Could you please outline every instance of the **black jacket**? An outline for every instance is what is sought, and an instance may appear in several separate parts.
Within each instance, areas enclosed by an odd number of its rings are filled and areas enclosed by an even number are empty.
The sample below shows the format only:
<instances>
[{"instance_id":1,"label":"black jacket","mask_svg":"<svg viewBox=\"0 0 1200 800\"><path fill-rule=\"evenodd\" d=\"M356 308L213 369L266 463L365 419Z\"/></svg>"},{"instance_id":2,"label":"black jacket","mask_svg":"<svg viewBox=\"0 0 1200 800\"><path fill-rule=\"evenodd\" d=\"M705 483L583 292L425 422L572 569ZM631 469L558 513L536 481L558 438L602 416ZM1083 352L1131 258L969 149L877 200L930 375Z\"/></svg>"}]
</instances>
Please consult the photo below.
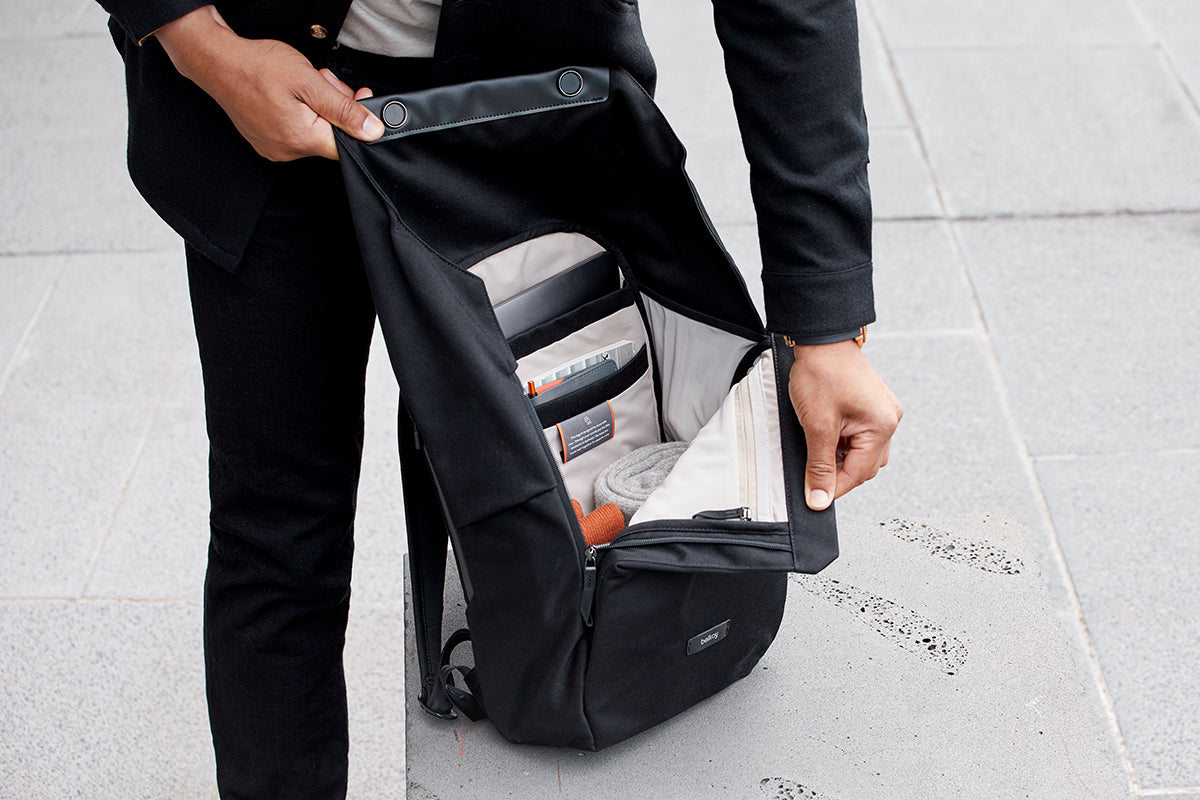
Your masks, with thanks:
<instances>
[{"instance_id":1,"label":"black jacket","mask_svg":"<svg viewBox=\"0 0 1200 800\"><path fill-rule=\"evenodd\" d=\"M874 320L871 284L870 200L866 174L867 128L863 109L854 0L714 0L716 21L751 173L751 185L759 223L768 328L809 338L850 331ZM126 64L129 111L129 168L136 187L165 221L208 258L235 270L274 180L275 166L255 153L212 99L178 73L150 33L205 3L201 0L98 0L113 17L110 27ZM641 30L636 2L621 0L445 0L432 67L434 83L446 83L547 70L571 63L621 66L652 91L655 70ZM351 0L229 0L215 4L231 27L244 37L279 39L299 49L319 68L327 61Z\"/></svg>"}]
</instances>

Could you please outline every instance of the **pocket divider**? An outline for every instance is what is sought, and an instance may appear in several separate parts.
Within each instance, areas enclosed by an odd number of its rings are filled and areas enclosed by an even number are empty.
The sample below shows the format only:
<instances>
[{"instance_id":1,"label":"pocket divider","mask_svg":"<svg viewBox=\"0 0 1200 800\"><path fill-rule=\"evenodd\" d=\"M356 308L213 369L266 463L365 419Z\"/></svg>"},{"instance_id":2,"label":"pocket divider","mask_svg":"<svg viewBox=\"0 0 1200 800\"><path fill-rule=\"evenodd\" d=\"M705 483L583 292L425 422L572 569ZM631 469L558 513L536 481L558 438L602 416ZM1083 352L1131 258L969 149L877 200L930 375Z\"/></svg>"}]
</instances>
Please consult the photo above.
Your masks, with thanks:
<instances>
[{"instance_id":1,"label":"pocket divider","mask_svg":"<svg viewBox=\"0 0 1200 800\"><path fill-rule=\"evenodd\" d=\"M573 391L537 406L535 410L543 428L548 428L562 421L582 413L626 391L649 369L647 347L643 345L630 361L611 374Z\"/></svg>"},{"instance_id":2,"label":"pocket divider","mask_svg":"<svg viewBox=\"0 0 1200 800\"><path fill-rule=\"evenodd\" d=\"M574 309L530 330L520 333L509 339L508 343L515 359L520 360L537 351L568 337L573 333L614 314L624 308L634 305L637 292L630 284L618 290Z\"/></svg>"}]
</instances>

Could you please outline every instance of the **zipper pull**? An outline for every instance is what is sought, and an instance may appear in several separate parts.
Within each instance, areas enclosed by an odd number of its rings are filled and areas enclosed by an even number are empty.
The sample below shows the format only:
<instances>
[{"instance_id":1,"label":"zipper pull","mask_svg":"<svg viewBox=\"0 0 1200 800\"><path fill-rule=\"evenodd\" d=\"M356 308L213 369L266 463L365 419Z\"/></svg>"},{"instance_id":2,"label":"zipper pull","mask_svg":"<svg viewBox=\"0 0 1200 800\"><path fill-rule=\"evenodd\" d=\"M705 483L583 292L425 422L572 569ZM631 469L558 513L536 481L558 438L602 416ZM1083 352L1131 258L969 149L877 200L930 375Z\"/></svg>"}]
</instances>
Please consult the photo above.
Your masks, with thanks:
<instances>
[{"instance_id":1,"label":"zipper pull","mask_svg":"<svg viewBox=\"0 0 1200 800\"><path fill-rule=\"evenodd\" d=\"M722 510L708 510L699 512L693 515L692 519L697 520L709 520L724 521L728 520L753 521L753 514L751 508L742 506L738 508Z\"/></svg>"},{"instance_id":2,"label":"zipper pull","mask_svg":"<svg viewBox=\"0 0 1200 800\"><path fill-rule=\"evenodd\" d=\"M597 578L596 559L596 547L590 545L586 552L583 574L583 584L580 609L585 626L591 628L593 624L593 605Z\"/></svg>"}]
</instances>

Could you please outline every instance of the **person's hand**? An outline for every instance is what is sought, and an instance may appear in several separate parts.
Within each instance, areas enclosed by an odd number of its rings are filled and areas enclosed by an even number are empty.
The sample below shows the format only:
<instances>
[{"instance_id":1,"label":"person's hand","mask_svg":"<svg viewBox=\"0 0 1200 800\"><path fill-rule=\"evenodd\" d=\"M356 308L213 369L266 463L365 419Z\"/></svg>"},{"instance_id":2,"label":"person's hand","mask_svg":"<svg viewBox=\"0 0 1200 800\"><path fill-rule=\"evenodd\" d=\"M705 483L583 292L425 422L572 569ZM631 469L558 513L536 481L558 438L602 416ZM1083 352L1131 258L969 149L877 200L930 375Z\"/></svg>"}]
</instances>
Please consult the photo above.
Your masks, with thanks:
<instances>
[{"instance_id":1,"label":"person's hand","mask_svg":"<svg viewBox=\"0 0 1200 800\"><path fill-rule=\"evenodd\" d=\"M244 39L234 32L212 5L201 7L154 32L179 72L199 86L219 103L243 137L266 159L284 161L315 155L337 160L333 126L364 142L377 139L384 131L382 122L357 101L371 95L367 88L356 92L327 70L316 70L300 52L280 41Z\"/></svg>"},{"instance_id":2,"label":"person's hand","mask_svg":"<svg viewBox=\"0 0 1200 800\"><path fill-rule=\"evenodd\" d=\"M888 461L891 438L904 413L901 405L854 342L850 340L831 344L794 347L795 361L789 376L789 394L805 434L808 451L805 481L805 493L808 506L814 510L826 509L833 500L874 477Z\"/></svg>"}]
</instances>

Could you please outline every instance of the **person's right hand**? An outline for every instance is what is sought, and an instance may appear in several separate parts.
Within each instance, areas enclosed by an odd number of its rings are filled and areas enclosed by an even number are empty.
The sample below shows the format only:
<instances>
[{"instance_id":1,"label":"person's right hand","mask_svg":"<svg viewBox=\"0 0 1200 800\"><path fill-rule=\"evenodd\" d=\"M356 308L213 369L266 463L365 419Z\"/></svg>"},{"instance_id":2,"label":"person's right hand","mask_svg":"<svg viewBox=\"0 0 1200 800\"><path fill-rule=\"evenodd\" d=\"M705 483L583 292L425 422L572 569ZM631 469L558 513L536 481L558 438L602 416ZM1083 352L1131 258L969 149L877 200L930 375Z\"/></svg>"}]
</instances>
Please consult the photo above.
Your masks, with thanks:
<instances>
[{"instance_id":1,"label":"person's right hand","mask_svg":"<svg viewBox=\"0 0 1200 800\"><path fill-rule=\"evenodd\" d=\"M219 103L241 134L261 156L274 161L285 161L315 155L337 160L333 126L360 140L371 141L382 135L384 124L356 100L371 96L368 89L353 90L327 70L316 70L300 52L281 41L244 39L233 31L213 6L203 6L167 24L154 33L180 73L191 80Z\"/></svg>"}]
</instances>

